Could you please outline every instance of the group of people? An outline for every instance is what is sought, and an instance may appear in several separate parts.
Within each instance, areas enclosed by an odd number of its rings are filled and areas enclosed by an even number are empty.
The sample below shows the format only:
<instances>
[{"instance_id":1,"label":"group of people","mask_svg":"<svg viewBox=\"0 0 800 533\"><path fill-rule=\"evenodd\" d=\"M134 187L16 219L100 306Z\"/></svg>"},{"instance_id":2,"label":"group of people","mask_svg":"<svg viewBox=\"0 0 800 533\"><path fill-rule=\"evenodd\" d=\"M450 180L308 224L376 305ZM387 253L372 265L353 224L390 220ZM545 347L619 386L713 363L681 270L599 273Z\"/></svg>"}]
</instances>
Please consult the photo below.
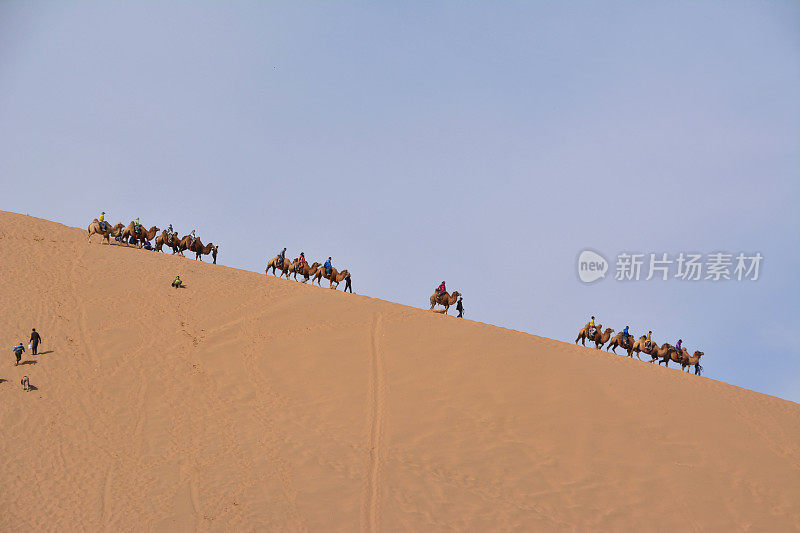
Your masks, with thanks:
<instances>
[{"instance_id":1,"label":"group of people","mask_svg":"<svg viewBox=\"0 0 800 533\"><path fill-rule=\"evenodd\" d=\"M459 297L456 306L458 313L457 317L463 318L463 310L464 312L463 303L463 297ZM442 281L440 285L437 288L435 292L437 297L447 292L446 287L446 282Z\"/></svg>"},{"instance_id":2,"label":"group of people","mask_svg":"<svg viewBox=\"0 0 800 533\"><path fill-rule=\"evenodd\" d=\"M29 348L31 351L31 355L38 355L38 347L41 342L42 344L42 338L35 328L32 328L29 344ZM22 356L26 350L21 340L17 345L11 348L16 360L14 366L18 366L21 364ZM21 382L23 389L27 391L30 390L30 382L28 376L23 376Z\"/></svg>"},{"instance_id":3,"label":"group of people","mask_svg":"<svg viewBox=\"0 0 800 533\"><path fill-rule=\"evenodd\" d=\"M621 341L620 346L625 349L629 348L633 345L633 341L629 332L629 327L627 324L621 333ZM593 338L597 332L597 328L595 324L595 317L591 316L589 323L588 334L588 338ZM652 331L649 331L645 337L644 349L649 350L652 346L652 341L651 339ZM679 357L682 355L682 339L678 339L675 345L675 349Z\"/></svg>"},{"instance_id":4,"label":"group of people","mask_svg":"<svg viewBox=\"0 0 800 533\"><path fill-rule=\"evenodd\" d=\"M140 218L138 217L132 221L133 227L133 232L130 238L135 243L141 239L143 249L150 250L154 250L152 244L144 237L145 231L140 222ZM177 234L174 229L172 224L169 224L168 228L165 230L167 235L167 242L171 243L173 237L177 238ZM102 230L105 231L109 229L108 222L105 221L105 214L104 210L98 217L98 221ZM190 234L190 249L196 241L196 230L192 230ZM113 237L118 243L123 241L122 234Z\"/></svg>"},{"instance_id":5,"label":"group of people","mask_svg":"<svg viewBox=\"0 0 800 533\"><path fill-rule=\"evenodd\" d=\"M330 279L333 271L332 258L330 255L323 265L325 278ZM301 252L297 260L299 270L303 271L308 264L303 251ZM285 261L287 248L285 247L277 253L277 264L282 265ZM352 293L351 277L348 275L345 279L345 287L344 292L348 292Z\"/></svg>"}]
</instances>

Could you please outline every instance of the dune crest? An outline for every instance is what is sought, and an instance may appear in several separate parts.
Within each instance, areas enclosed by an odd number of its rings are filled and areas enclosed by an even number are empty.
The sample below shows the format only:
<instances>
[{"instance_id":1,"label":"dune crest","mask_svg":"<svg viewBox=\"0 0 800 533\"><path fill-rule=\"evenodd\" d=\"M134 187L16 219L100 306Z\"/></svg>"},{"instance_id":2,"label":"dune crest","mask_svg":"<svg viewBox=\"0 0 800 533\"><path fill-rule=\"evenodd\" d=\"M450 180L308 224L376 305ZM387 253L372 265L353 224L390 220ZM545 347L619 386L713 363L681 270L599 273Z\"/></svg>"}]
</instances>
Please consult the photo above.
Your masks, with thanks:
<instances>
[{"instance_id":1,"label":"dune crest","mask_svg":"<svg viewBox=\"0 0 800 533\"><path fill-rule=\"evenodd\" d=\"M800 530L800 405L700 377L556 341L365 297L322 289L254 273L141 250L86 242L86 230L0 211L0 302L0 335L7 346L0 365L0 453L0 530L255 530L342 531L365 530L681 531ZM44 337L39 356L23 355L24 366L13 367L12 345L27 340L32 326ZM22 392L21 376L28 375L35 391ZM169 287L179 273L187 289Z\"/></svg>"}]
</instances>

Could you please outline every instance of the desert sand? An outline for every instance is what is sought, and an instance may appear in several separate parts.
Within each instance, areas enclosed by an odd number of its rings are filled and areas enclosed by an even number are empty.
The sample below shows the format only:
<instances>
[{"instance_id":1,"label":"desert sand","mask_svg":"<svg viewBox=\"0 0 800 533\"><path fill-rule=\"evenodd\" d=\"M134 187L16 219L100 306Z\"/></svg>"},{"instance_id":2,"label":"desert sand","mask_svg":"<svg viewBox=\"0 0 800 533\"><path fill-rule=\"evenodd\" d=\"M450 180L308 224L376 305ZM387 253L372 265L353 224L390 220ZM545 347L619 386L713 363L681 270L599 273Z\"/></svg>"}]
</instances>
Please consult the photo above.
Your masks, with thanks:
<instances>
[{"instance_id":1,"label":"desert sand","mask_svg":"<svg viewBox=\"0 0 800 533\"><path fill-rule=\"evenodd\" d=\"M178 257L86 240L86 230L0 211L0 339L0 489L1 530L248 531L795 531L800 529L800 405L705 378L574 345L427 311L429 287L419 287L420 309ZM12 345L28 339L32 326L42 333L41 353L15 368ZM704 365L725 364L722 354L707 354ZM169 285L178 273L188 288L176 290ZM19 381L26 374L35 390L24 393Z\"/></svg>"}]
</instances>

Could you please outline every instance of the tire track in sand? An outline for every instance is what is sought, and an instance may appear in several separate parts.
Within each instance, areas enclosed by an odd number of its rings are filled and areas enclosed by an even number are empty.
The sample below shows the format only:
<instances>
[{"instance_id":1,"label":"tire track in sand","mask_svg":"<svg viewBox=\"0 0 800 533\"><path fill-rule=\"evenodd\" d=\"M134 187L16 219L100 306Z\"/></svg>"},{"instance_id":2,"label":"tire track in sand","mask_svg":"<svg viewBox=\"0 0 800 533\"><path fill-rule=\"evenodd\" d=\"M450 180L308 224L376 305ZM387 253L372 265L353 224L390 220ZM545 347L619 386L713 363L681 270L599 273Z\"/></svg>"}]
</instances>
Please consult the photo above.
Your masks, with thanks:
<instances>
[{"instance_id":1,"label":"tire track in sand","mask_svg":"<svg viewBox=\"0 0 800 533\"><path fill-rule=\"evenodd\" d=\"M369 381L369 462L365 487L365 497L363 510L362 529L370 531L378 531L380 527L380 515L381 473L385 459L385 451L383 447L385 396L386 392L383 357L379 337L382 331L383 316L379 314L374 317L371 329L371 365Z\"/></svg>"}]
</instances>

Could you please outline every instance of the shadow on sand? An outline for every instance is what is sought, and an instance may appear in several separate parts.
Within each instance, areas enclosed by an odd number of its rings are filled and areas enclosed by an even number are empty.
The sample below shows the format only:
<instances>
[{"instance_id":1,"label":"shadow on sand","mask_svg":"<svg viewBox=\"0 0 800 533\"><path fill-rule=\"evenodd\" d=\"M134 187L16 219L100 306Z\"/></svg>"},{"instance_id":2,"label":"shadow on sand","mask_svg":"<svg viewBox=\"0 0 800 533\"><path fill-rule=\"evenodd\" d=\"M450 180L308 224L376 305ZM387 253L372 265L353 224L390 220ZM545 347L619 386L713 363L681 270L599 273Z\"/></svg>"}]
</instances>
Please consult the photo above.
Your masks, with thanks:
<instances>
[{"instance_id":1,"label":"shadow on sand","mask_svg":"<svg viewBox=\"0 0 800 533\"><path fill-rule=\"evenodd\" d=\"M28 365L33 365L37 364L37 361L35 360L27 360L25 361L21 361L19 364L19 366Z\"/></svg>"},{"instance_id":2,"label":"shadow on sand","mask_svg":"<svg viewBox=\"0 0 800 533\"><path fill-rule=\"evenodd\" d=\"M46 350L48 351L38 352L37 350L37 354L34 355L45 355L50 354L54 352L54 350Z\"/></svg>"}]
</instances>

